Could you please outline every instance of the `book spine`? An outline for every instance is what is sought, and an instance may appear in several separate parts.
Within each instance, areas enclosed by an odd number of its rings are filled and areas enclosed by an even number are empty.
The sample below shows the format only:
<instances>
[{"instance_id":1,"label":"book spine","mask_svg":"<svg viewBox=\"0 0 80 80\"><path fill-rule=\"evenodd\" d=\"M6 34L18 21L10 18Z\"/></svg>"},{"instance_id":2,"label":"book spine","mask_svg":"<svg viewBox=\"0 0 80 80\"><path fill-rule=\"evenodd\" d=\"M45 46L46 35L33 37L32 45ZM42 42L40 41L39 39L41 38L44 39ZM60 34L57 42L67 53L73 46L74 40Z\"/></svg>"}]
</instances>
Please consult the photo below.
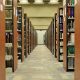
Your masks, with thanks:
<instances>
[{"instance_id":1,"label":"book spine","mask_svg":"<svg viewBox=\"0 0 80 80\"><path fill-rule=\"evenodd\" d=\"M71 8L70 16L73 17L74 17L74 8Z\"/></svg>"},{"instance_id":2,"label":"book spine","mask_svg":"<svg viewBox=\"0 0 80 80\"><path fill-rule=\"evenodd\" d=\"M68 17L70 17L71 10L72 9L68 8Z\"/></svg>"}]
</instances>

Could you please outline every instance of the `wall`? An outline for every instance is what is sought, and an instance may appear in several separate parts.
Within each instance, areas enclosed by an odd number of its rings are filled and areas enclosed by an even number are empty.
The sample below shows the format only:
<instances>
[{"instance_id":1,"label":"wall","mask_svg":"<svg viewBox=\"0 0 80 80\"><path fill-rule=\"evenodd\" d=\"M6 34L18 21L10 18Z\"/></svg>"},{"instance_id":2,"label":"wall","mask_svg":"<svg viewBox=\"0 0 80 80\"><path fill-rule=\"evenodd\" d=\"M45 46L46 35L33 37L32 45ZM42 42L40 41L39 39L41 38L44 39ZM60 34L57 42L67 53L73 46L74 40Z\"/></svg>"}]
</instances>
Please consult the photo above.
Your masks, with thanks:
<instances>
[{"instance_id":1,"label":"wall","mask_svg":"<svg viewBox=\"0 0 80 80\"><path fill-rule=\"evenodd\" d=\"M37 39L38 45L44 44L44 35L46 31L47 30L41 30L43 31L37 30Z\"/></svg>"}]
</instances>

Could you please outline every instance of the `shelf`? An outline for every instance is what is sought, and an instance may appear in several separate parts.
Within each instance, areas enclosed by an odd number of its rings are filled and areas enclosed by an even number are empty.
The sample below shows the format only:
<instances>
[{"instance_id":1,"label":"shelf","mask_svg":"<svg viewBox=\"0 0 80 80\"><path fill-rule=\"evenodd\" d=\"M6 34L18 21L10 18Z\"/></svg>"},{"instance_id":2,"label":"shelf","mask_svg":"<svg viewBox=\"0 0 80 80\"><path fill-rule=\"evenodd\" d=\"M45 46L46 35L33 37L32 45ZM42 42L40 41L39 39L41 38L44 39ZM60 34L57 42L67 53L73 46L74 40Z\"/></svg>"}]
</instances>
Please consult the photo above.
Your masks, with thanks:
<instances>
[{"instance_id":1,"label":"shelf","mask_svg":"<svg viewBox=\"0 0 80 80\"><path fill-rule=\"evenodd\" d=\"M12 60L13 59L12 55L6 55L5 58L5 60Z\"/></svg>"},{"instance_id":2,"label":"shelf","mask_svg":"<svg viewBox=\"0 0 80 80\"><path fill-rule=\"evenodd\" d=\"M12 20L12 18L5 18L5 20Z\"/></svg>"},{"instance_id":3,"label":"shelf","mask_svg":"<svg viewBox=\"0 0 80 80\"><path fill-rule=\"evenodd\" d=\"M63 30L61 30L59 31L63 33Z\"/></svg>"},{"instance_id":4,"label":"shelf","mask_svg":"<svg viewBox=\"0 0 80 80\"><path fill-rule=\"evenodd\" d=\"M74 20L76 18L69 18L69 17L66 19L70 20Z\"/></svg>"},{"instance_id":5,"label":"shelf","mask_svg":"<svg viewBox=\"0 0 80 80\"><path fill-rule=\"evenodd\" d=\"M63 17L63 14L58 15L61 17Z\"/></svg>"},{"instance_id":6,"label":"shelf","mask_svg":"<svg viewBox=\"0 0 80 80\"><path fill-rule=\"evenodd\" d=\"M60 45L60 47L64 47L62 46Z\"/></svg>"},{"instance_id":7,"label":"shelf","mask_svg":"<svg viewBox=\"0 0 80 80\"><path fill-rule=\"evenodd\" d=\"M69 33L75 33L75 31L74 30L70 31L72 30L68 30Z\"/></svg>"},{"instance_id":8,"label":"shelf","mask_svg":"<svg viewBox=\"0 0 80 80\"><path fill-rule=\"evenodd\" d=\"M6 32L12 32L12 30L6 30Z\"/></svg>"},{"instance_id":9,"label":"shelf","mask_svg":"<svg viewBox=\"0 0 80 80\"><path fill-rule=\"evenodd\" d=\"M12 8L12 5L5 5L5 9L8 8Z\"/></svg>"},{"instance_id":10,"label":"shelf","mask_svg":"<svg viewBox=\"0 0 80 80\"><path fill-rule=\"evenodd\" d=\"M12 47L12 43L5 43L5 47Z\"/></svg>"},{"instance_id":11,"label":"shelf","mask_svg":"<svg viewBox=\"0 0 80 80\"><path fill-rule=\"evenodd\" d=\"M17 21L18 24L21 24L21 22Z\"/></svg>"},{"instance_id":12,"label":"shelf","mask_svg":"<svg viewBox=\"0 0 80 80\"><path fill-rule=\"evenodd\" d=\"M22 31L17 29L17 32L22 32Z\"/></svg>"},{"instance_id":13,"label":"shelf","mask_svg":"<svg viewBox=\"0 0 80 80\"><path fill-rule=\"evenodd\" d=\"M60 38L60 40L63 40L63 38Z\"/></svg>"},{"instance_id":14,"label":"shelf","mask_svg":"<svg viewBox=\"0 0 80 80\"><path fill-rule=\"evenodd\" d=\"M66 57L70 58L74 58L76 56L72 55L70 55Z\"/></svg>"},{"instance_id":15,"label":"shelf","mask_svg":"<svg viewBox=\"0 0 80 80\"><path fill-rule=\"evenodd\" d=\"M74 44L70 43L68 43L67 46L74 46Z\"/></svg>"},{"instance_id":16,"label":"shelf","mask_svg":"<svg viewBox=\"0 0 80 80\"><path fill-rule=\"evenodd\" d=\"M18 46L18 48L22 48L22 46Z\"/></svg>"},{"instance_id":17,"label":"shelf","mask_svg":"<svg viewBox=\"0 0 80 80\"><path fill-rule=\"evenodd\" d=\"M62 22L58 24L64 24Z\"/></svg>"}]
</instances>

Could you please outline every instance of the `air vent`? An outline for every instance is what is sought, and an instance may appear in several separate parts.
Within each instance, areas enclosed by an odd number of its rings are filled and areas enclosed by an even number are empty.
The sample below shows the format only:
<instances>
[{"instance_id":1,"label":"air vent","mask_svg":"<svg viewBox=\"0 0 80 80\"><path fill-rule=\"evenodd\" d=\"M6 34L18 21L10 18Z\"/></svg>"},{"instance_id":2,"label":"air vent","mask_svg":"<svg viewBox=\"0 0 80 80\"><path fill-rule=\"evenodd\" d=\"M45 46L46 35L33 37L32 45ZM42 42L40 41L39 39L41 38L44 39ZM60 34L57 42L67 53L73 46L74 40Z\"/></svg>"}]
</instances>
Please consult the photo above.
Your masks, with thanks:
<instances>
[{"instance_id":1,"label":"air vent","mask_svg":"<svg viewBox=\"0 0 80 80\"><path fill-rule=\"evenodd\" d=\"M36 1L34 0L28 0L29 3L34 3Z\"/></svg>"},{"instance_id":2,"label":"air vent","mask_svg":"<svg viewBox=\"0 0 80 80\"><path fill-rule=\"evenodd\" d=\"M51 1L49 0L43 0L44 3L49 3Z\"/></svg>"}]
</instances>

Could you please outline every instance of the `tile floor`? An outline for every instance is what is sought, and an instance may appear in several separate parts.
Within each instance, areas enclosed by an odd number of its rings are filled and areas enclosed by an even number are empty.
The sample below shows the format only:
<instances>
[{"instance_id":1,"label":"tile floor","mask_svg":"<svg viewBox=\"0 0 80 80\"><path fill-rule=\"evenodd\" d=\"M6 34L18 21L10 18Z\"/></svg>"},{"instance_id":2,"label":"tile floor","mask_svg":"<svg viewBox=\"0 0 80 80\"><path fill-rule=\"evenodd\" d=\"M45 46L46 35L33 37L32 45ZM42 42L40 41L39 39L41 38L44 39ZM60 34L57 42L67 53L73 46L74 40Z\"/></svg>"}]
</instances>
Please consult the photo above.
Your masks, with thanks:
<instances>
[{"instance_id":1,"label":"tile floor","mask_svg":"<svg viewBox=\"0 0 80 80\"><path fill-rule=\"evenodd\" d=\"M65 72L63 68L63 63L61 63L57 62L57 61L51 53L46 47L45 45L39 45L41 46L37 46L31 54L32 55L29 55L27 59L26 58L24 62L19 64L17 71L15 73L11 73L9 69L9 73L7 70L7 75L6 80L74 80L74 73L72 72Z\"/></svg>"}]
</instances>

